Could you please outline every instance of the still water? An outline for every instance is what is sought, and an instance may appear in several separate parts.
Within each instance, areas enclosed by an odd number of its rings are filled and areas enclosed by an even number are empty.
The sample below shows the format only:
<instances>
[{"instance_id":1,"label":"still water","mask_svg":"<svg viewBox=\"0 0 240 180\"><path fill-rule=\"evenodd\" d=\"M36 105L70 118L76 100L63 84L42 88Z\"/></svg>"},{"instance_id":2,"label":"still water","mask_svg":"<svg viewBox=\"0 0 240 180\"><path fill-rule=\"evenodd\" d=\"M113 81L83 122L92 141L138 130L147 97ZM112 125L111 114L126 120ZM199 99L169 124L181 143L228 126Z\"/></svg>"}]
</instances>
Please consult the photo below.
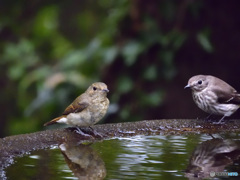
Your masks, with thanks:
<instances>
[{"instance_id":1,"label":"still water","mask_svg":"<svg viewBox=\"0 0 240 180\"><path fill-rule=\"evenodd\" d=\"M127 138L122 138L112 139L85 145L62 144L62 145L49 149L34 151L30 154L24 156L20 158L16 158L14 163L2 172L2 177L11 180L15 180L42 179L46 180L65 179L112 179L110 180L124 179L193 179L193 177L210 178L210 172L218 172L214 174L215 179L226 179L240 178L240 169L239 162L240 151L239 134L211 134L213 135L204 134L198 135L178 136L138 136ZM239 177L225 176L227 172L234 172ZM225 174L216 174L219 172L225 172Z\"/></svg>"}]
</instances>

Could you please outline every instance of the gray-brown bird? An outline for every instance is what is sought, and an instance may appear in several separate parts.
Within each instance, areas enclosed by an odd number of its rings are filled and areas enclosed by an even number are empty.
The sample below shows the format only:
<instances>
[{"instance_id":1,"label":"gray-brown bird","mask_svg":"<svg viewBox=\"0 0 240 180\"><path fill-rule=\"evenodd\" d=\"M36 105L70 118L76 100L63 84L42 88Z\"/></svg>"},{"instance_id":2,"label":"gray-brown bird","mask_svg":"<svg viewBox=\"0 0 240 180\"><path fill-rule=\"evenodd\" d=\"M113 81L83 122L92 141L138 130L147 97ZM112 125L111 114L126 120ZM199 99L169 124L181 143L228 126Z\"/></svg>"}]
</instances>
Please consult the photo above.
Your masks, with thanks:
<instances>
[{"instance_id":1,"label":"gray-brown bird","mask_svg":"<svg viewBox=\"0 0 240 180\"><path fill-rule=\"evenodd\" d=\"M230 116L239 108L240 102L240 94L231 86L222 80L216 77L209 75L197 75L190 78L187 85L186 84L185 88L190 88L192 89L192 93L193 99L197 106L204 111L208 113L217 115L221 115L223 116L219 122L221 122L226 116Z\"/></svg>"},{"instance_id":2,"label":"gray-brown bird","mask_svg":"<svg viewBox=\"0 0 240 180\"><path fill-rule=\"evenodd\" d=\"M54 119L49 122L45 123L44 126L46 126L57 123L62 123L79 127L85 127L90 126L95 124L103 118L106 113L109 106L109 101L107 97L107 94L109 91L106 84L101 82L96 82L91 85L86 91L75 99L65 110L61 116Z\"/></svg>"}]
</instances>

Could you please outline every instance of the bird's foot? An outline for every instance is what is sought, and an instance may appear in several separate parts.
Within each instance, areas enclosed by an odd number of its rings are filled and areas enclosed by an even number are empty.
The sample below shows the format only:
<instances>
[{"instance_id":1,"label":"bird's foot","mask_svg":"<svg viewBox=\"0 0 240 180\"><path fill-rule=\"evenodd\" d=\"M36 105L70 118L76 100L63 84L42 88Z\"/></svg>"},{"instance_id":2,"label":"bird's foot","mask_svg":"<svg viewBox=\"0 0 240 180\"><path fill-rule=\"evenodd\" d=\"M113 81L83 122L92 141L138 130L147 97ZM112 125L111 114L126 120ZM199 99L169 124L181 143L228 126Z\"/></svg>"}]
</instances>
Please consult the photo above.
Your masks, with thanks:
<instances>
[{"instance_id":1,"label":"bird's foot","mask_svg":"<svg viewBox=\"0 0 240 180\"><path fill-rule=\"evenodd\" d=\"M90 125L89 127L91 130L94 136L98 136L102 138L103 136L99 133L94 130Z\"/></svg>"},{"instance_id":2,"label":"bird's foot","mask_svg":"<svg viewBox=\"0 0 240 180\"><path fill-rule=\"evenodd\" d=\"M79 127L75 127L77 128L73 131L83 136L89 137L93 137L91 135L84 133Z\"/></svg>"}]
</instances>

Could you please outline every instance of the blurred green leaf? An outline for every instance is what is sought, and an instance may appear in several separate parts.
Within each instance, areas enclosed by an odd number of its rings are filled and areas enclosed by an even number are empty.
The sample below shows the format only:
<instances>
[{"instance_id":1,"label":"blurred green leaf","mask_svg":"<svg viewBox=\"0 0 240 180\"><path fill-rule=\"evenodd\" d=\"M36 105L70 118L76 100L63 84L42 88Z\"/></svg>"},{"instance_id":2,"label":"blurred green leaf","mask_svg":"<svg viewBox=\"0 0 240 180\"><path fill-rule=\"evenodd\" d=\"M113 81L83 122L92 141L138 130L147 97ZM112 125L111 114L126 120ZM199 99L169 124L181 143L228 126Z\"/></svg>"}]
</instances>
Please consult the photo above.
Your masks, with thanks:
<instances>
[{"instance_id":1,"label":"blurred green leaf","mask_svg":"<svg viewBox=\"0 0 240 180\"><path fill-rule=\"evenodd\" d=\"M143 104L152 106L158 106L162 104L164 97L165 93L161 90L157 90L159 91L156 91L149 93L145 96L141 96L141 97Z\"/></svg>"},{"instance_id":2,"label":"blurred green leaf","mask_svg":"<svg viewBox=\"0 0 240 180\"><path fill-rule=\"evenodd\" d=\"M122 110L121 108L120 114L120 118L124 120L128 119L130 115L129 111L129 107L126 106L126 108L125 106Z\"/></svg>"},{"instance_id":3,"label":"blurred green leaf","mask_svg":"<svg viewBox=\"0 0 240 180\"><path fill-rule=\"evenodd\" d=\"M54 40L51 41L52 49L51 56L54 58L59 58L59 59L66 55L67 54L69 54L69 50L71 52L73 48L73 46L71 42L64 37L60 35L57 32L54 36ZM74 49L73 51L75 51Z\"/></svg>"},{"instance_id":4,"label":"blurred green leaf","mask_svg":"<svg viewBox=\"0 0 240 180\"><path fill-rule=\"evenodd\" d=\"M75 51L70 51L66 56L62 58L61 62L61 66L65 69L77 67L81 65L86 59L86 55L83 50L73 50Z\"/></svg>"},{"instance_id":5,"label":"blurred green leaf","mask_svg":"<svg viewBox=\"0 0 240 180\"><path fill-rule=\"evenodd\" d=\"M53 5L54 6L47 6L41 9L40 10L37 15L34 21L33 29L33 33L34 33L36 37L43 38L49 37L55 33L58 26L58 22L57 18L58 18L59 11L58 7Z\"/></svg>"},{"instance_id":6,"label":"blurred green leaf","mask_svg":"<svg viewBox=\"0 0 240 180\"><path fill-rule=\"evenodd\" d=\"M92 58L95 54L96 56L97 52L100 48L101 44L101 40L99 38L96 38L92 39L85 50L84 54L85 53L87 58Z\"/></svg>"},{"instance_id":7,"label":"blurred green leaf","mask_svg":"<svg viewBox=\"0 0 240 180\"><path fill-rule=\"evenodd\" d=\"M11 43L7 44L3 52L3 58L2 63L5 64L3 63L11 64L10 68L8 70L8 74L11 79L15 80L20 79L23 75L27 73L27 70L31 67L32 67L37 63L39 62L39 57L35 54L33 45L30 41L25 39L21 39L18 44L13 44Z\"/></svg>"},{"instance_id":8,"label":"blurred green leaf","mask_svg":"<svg viewBox=\"0 0 240 180\"><path fill-rule=\"evenodd\" d=\"M118 48L115 46L114 46L104 49L102 53L103 53L102 55L105 62L105 63L109 64L113 62L117 56L119 52Z\"/></svg>"},{"instance_id":9,"label":"blurred green leaf","mask_svg":"<svg viewBox=\"0 0 240 180\"><path fill-rule=\"evenodd\" d=\"M161 92L153 92L149 94L148 97L148 103L154 106L157 106L162 103L163 99L163 93Z\"/></svg>"},{"instance_id":10,"label":"blurred green leaf","mask_svg":"<svg viewBox=\"0 0 240 180\"><path fill-rule=\"evenodd\" d=\"M23 75L25 71L24 65L22 64L16 64L15 66L11 66L9 69L8 73L9 77L13 80L16 80L23 76Z\"/></svg>"},{"instance_id":11,"label":"blurred green leaf","mask_svg":"<svg viewBox=\"0 0 240 180\"><path fill-rule=\"evenodd\" d=\"M213 52L213 47L210 41L209 34L209 32L207 31L202 31L204 32L200 32L197 36L197 39L200 44L203 48L204 50L210 53Z\"/></svg>"},{"instance_id":12,"label":"blurred green leaf","mask_svg":"<svg viewBox=\"0 0 240 180\"><path fill-rule=\"evenodd\" d=\"M144 72L143 77L147 80L155 80L157 77L157 67L154 65L153 65L146 67L146 68Z\"/></svg>"},{"instance_id":13,"label":"blurred green leaf","mask_svg":"<svg viewBox=\"0 0 240 180\"><path fill-rule=\"evenodd\" d=\"M174 50L178 50L181 46L182 48L182 46L185 41L187 37L186 34L180 33L178 33L175 38L173 44L173 45Z\"/></svg>"},{"instance_id":14,"label":"blurred green leaf","mask_svg":"<svg viewBox=\"0 0 240 180\"><path fill-rule=\"evenodd\" d=\"M33 71L28 72L28 74L26 76L22 77L19 83L18 89L21 96L24 98L27 95L24 93L28 93L27 89L34 83L38 83L43 85L42 80L46 78L51 73L51 69L47 66L43 66Z\"/></svg>"},{"instance_id":15,"label":"blurred green leaf","mask_svg":"<svg viewBox=\"0 0 240 180\"><path fill-rule=\"evenodd\" d=\"M15 44L11 43L6 44L3 54L3 62L26 62L22 64L27 67L28 66L34 65L39 60L38 56L34 53L35 48L33 44L30 40L24 39L20 39L18 43Z\"/></svg>"},{"instance_id":16,"label":"blurred green leaf","mask_svg":"<svg viewBox=\"0 0 240 180\"><path fill-rule=\"evenodd\" d=\"M130 91L133 87L133 83L131 79L129 77L125 76L121 76L118 81L118 86L117 88L120 93L126 93Z\"/></svg>"},{"instance_id":17,"label":"blurred green leaf","mask_svg":"<svg viewBox=\"0 0 240 180\"><path fill-rule=\"evenodd\" d=\"M131 41L127 43L126 43L122 50L122 54L124 58L125 62L126 65L129 66L133 65L137 59L138 55L142 52L143 48L141 44L139 42L135 41Z\"/></svg>"},{"instance_id":18,"label":"blurred green leaf","mask_svg":"<svg viewBox=\"0 0 240 180\"><path fill-rule=\"evenodd\" d=\"M114 36L119 30L119 22L121 22L128 13L130 8L129 6L131 3L127 0L122 0L120 1L115 1L114 6L110 9L109 9L107 18L105 24L106 29L105 29L108 36Z\"/></svg>"}]
</instances>

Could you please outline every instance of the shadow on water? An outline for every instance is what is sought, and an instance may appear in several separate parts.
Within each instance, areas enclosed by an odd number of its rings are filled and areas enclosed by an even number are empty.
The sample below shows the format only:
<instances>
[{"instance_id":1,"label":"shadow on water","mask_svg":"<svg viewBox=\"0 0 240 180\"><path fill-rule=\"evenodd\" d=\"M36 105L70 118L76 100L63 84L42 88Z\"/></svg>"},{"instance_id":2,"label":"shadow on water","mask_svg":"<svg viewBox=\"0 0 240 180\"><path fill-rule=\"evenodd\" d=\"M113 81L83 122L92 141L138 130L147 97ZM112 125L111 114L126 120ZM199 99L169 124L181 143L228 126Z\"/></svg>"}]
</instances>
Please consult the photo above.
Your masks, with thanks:
<instances>
[{"instance_id":1,"label":"shadow on water","mask_svg":"<svg viewBox=\"0 0 240 180\"><path fill-rule=\"evenodd\" d=\"M221 132L223 133L205 134L207 133L177 134L144 134L122 137L114 137L93 142L76 139L69 137L69 139L57 139L58 144L53 145L53 139L44 142L44 146L35 149L27 150L27 146L20 146L25 150L10 148L11 146L5 148L1 147L0 160L1 165L0 174L1 179L17 180L26 179L83 179L140 179L201 179L213 177L220 179L231 178L225 174L219 174L222 172L236 172L231 176L240 174L239 158L240 154L239 132ZM60 134L67 136L63 130ZM0 145L5 144L0 141ZM12 140L11 145L15 143Z\"/></svg>"}]
</instances>

